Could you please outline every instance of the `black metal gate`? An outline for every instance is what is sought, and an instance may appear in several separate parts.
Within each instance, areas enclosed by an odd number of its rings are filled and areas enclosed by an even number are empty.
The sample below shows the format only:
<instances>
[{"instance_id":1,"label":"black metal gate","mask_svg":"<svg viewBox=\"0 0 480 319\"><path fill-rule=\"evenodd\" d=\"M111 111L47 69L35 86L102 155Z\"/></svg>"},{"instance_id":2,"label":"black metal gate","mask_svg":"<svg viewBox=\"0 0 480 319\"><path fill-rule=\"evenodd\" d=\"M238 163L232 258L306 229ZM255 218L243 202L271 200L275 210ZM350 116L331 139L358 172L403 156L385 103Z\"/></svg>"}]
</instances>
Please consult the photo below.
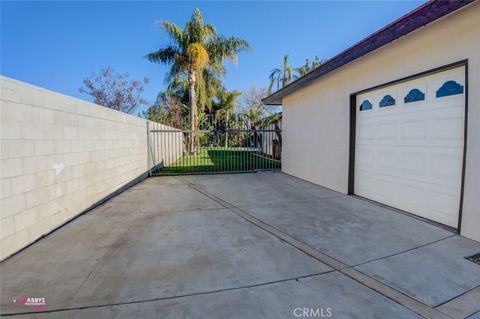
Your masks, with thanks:
<instances>
[{"instance_id":1,"label":"black metal gate","mask_svg":"<svg viewBox=\"0 0 480 319\"><path fill-rule=\"evenodd\" d=\"M252 172L264 170L281 170L281 130L254 129L246 130L200 130L192 131L175 129L162 126L148 129L149 164L152 168L149 174L156 175L203 174ZM190 142L193 138L193 148Z\"/></svg>"}]
</instances>

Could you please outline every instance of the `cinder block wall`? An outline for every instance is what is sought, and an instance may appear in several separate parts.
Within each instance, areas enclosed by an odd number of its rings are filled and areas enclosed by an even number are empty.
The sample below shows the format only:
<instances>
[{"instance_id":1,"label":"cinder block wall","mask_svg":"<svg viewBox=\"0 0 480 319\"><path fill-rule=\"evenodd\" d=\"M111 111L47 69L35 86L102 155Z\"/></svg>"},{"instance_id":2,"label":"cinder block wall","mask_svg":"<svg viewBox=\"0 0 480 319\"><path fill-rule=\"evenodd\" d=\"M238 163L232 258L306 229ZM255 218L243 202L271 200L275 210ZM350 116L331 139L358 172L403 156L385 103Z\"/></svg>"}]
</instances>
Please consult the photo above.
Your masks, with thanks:
<instances>
[{"instance_id":1,"label":"cinder block wall","mask_svg":"<svg viewBox=\"0 0 480 319\"><path fill-rule=\"evenodd\" d=\"M97 202L148 171L146 120L50 91L5 77L0 77L1 91L1 164L0 259L7 257L77 215ZM177 147L171 147L176 153L169 157L174 160L181 155L182 147L180 143Z\"/></svg>"}]
</instances>

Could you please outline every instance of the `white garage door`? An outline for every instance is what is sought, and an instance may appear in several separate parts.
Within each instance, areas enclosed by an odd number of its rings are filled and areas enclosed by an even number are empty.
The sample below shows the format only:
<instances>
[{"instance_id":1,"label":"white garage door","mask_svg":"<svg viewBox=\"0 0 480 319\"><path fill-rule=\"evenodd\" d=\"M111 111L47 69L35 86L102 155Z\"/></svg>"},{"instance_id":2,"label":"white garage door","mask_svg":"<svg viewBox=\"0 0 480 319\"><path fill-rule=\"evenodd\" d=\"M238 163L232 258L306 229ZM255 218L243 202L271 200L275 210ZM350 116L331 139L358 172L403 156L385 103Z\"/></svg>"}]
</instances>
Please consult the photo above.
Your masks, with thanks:
<instances>
[{"instance_id":1,"label":"white garage door","mask_svg":"<svg viewBox=\"0 0 480 319\"><path fill-rule=\"evenodd\" d=\"M465 68L460 67L357 95L355 161L354 194L368 198L456 228L458 223L460 199L464 139L465 95Z\"/></svg>"}]
</instances>

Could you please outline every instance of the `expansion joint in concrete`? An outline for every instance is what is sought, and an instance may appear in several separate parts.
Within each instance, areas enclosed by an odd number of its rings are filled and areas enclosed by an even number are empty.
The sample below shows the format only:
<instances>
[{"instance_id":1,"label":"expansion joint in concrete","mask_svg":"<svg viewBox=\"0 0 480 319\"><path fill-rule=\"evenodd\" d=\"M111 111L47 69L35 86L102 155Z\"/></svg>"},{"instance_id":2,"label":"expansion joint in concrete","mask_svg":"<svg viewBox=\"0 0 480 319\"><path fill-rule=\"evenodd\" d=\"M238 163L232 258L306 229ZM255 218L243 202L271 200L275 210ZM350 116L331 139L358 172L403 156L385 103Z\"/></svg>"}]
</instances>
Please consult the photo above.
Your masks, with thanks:
<instances>
[{"instance_id":1,"label":"expansion joint in concrete","mask_svg":"<svg viewBox=\"0 0 480 319\"><path fill-rule=\"evenodd\" d=\"M209 192L202 186L191 182L183 177L179 177L185 184L209 198L215 201L224 207L229 209L234 213L261 229L282 240L306 254L329 266L335 270L388 298L416 313L426 318L437 319L452 319L455 318L437 309L429 306L409 296L398 290L375 279L328 255L319 251L272 226L262 221L240 208Z\"/></svg>"}]
</instances>

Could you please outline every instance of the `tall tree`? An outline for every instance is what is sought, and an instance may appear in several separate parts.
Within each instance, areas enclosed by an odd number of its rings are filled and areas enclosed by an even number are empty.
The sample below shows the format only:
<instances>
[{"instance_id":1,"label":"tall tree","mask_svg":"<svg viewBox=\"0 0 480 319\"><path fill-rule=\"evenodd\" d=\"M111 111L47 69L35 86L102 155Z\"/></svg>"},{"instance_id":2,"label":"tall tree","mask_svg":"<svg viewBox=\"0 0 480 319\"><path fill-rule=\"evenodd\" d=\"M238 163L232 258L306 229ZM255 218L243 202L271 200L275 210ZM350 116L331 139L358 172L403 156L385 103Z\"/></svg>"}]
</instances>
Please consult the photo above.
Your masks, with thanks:
<instances>
[{"instance_id":1,"label":"tall tree","mask_svg":"<svg viewBox=\"0 0 480 319\"><path fill-rule=\"evenodd\" d=\"M190 115L190 129L195 131L197 120L197 104L198 98L196 93L206 91L205 86L205 70L208 70L208 74L220 77L225 74L225 69L224 62L228 59L235 63L238 58L237 54L242 51L250 48L248 42L240 38L234 37L226 37L218 35L214 26L210 24L205 24L200 10L196 7L191 18L183 28L171 22L165 21L161 24L170 37L172 44L148 54L147 59L152 62L160 63L170 65L170 70L165 78L169 81L175 78L184 78L188 79L189 93ZM190 145L189 149L190 153L194 153L195 149L194 134L190 133Z\"/></svg>"},{"instance_id":2,"label":"tall tree","mask_svg":"<svg viewBox=\"0 0 480 319\"><path fill-rule=\"evenodd\" d=\"M272 70L269 77L270 81L269 90L268 88L268 93L271 94L274 86L276 85L276 90L284 87L293 80L293 68L289 64L289 56L284 54L283 60L283 64L282 68L276 68Z\"/></svg>"},{"instance_id":3,"label":"tall tree","mask_svg":"<svg viewBox=\"0 0 480 319\"><path fill-rule=\"evenodd\" d=\"M88 77L83 80L82 85L79 89L79 92L88 94L93 97L94 103L119 111L127 113L131 113L139 106L147 104L147 102L142 96L144 89L144 85L149 83L149 79L145 78L142 80L130 80L128 73L122 74L115 72L112 67L105 67L107 68L102 68L98 74L93 73Z\"/></svg>"},{"instance_id":4,"label":"tall tree","mask_svg":"<svg viewBox=\"0 0 480 319\"><path fill-rule=\"evenodd\" d=\"M236 111L238 97L241 95L241 92L235 91L226 91L226 90L219 93L218 96L217 101L214 102L214 106L216 106L216 118L219 118L219 116L224 115L225 123L225 131L226 129L225 138L225 147L229 146L228 145L228 138L229 120L229 116Z\"/></svg>"},{"instance_id":5,"label":"tall tree","mask_svg":"<svg viewBox=\"0 0 480 319\"><path fill-rule=\"evenodd\" d=\"M218 118L223 115L225 119L225 128L228 129L229 115L236 112L237 104L237 100L242 93L237 91L225 91L227 90L219 92L217 99L213 103L213 108Z\"/></svg>"}]
</instances>

